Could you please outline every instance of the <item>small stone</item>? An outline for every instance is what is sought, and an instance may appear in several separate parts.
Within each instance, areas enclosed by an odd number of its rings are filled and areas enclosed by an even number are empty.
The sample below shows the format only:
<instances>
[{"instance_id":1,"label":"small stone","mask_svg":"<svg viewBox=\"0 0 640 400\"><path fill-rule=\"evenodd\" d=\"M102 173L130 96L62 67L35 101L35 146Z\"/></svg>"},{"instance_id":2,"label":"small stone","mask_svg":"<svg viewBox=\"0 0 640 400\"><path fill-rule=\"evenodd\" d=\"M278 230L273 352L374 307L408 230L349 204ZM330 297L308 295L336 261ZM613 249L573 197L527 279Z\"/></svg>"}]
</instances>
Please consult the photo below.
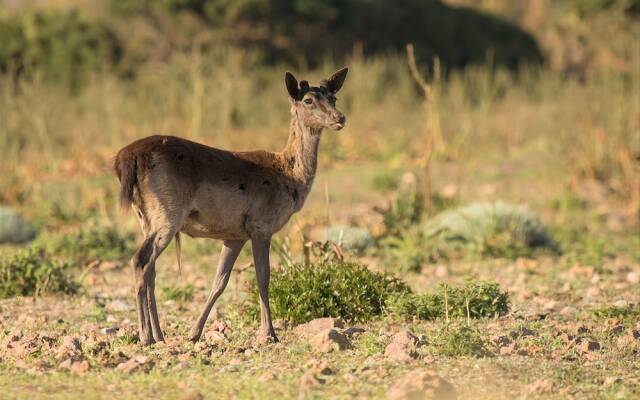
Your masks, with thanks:
<instances>
[{"instance_id":1,"label":"small stone","mask_svg":"<svg viewBox=\"0 0 640 400\"><path fill-rule=\"evenodd\" d=\"M387 394L389 399L394 400L432 399L452 400L457 397L455 390L451 384L442 378L436 372L426 369L417 369L406 374L392 385Z\"/></svg>"},{"instance_id":2,"label":"small stone","mask_svg":"<svg viewBox=\"0 0 640 400\"><path fill-rule=\"evenodd\" d=\"M313 336L311 340L311 345L314 351L326 353L331 352L335 350L342 351L353 347L347 336L335 329L327 329Z\"/></svg>"},{"instance_id":3,"label":"small stone","mask_svg":"<svg viewBox=\"0 0 640 400\"><path fill-rule=\"evenodd\" d=\"M640 273L635 271L632 271L628 273L626 277L627 282L633 285L640 283Z\"/></svg>"},{"instance_id":4,"label":"small stone","mask_svg":"<svg viewBox=\"0 0 640 400\"><path fill-rule=\"evenodd\" d=\"M326 379L318 378L313 370L309 370L302 375L300 380L300 384L299 384L301 391L305 392L308 391L315 386L326 383Z\"/></svg>"},{"instance_id":5,"label":"small stone","mask_svg":"<svg viewBox=\"0 0 640 400\"><path fill-rule=\"evenodd\" d=\"M209 330L205 332L205 340L210 343L220 343L225 341L226 339L225 335L221 332L216 330Z\"/></svg>"},{"instance_id":6,"label":"small stone","mask_svg":"<svg viewBox=\"0 0 640 400\"><path fill-rule=\"evenodd\" d=\"M365 329L357 327L350 327L348 328L343 330L342 332L348 336L350 338L355 338L359 336L361 334L365 332Z\"/></svg>"},{"instance_id":7,"label":"small stone","mask_svg":"<svg viewBox=\"0 0 640 400\"><path fill-rule=\"evenodd\" d=\"M116 370L123 373L131 373L140 371L144 372L148 372L152 367L153 363L149 362L148 358L144 356L140 355L136 355L130 359L117 365Z\"/></svg>"},{"instance_id":8,"label":"small stone","mask_svg":"<svg viewBox=\"0 0 640 400\"><path fill-rule=\"evenodd\" d=\"M418 354L416 350L419 340L414 334L407 330L402 330L393 336L391 343L385 348L385 356L391 359L399 361L410 361L418 357Z\"/></svg>"},{"instance_id":9,"label":"small stone","mask_svg":"<svg viewBox=\"0 0 640 400\"><path fill-rule=\"evenodd\" d=\"M80 342L78 338L73 336L65 336L62 340L57 353L59 359L68 358L75 355L79 355L81 352L81 346Z\"/></svg>"},{"instance_id":10,"label":"small stone","mask_svg":"<svg viewBox=\"0 0 640 400\"><path fill-rule=\"evenodd\" d=\"M117 327L105 327L100 330L102 334L109 335L114 335L118 332L119 328Z\"/></svg>"},{"instance_id":11,"label":"small stone","mask_svg":"<svg viewBox=\"0 0 640 400\"><path fill-rule=\"evenodd\" d=\"M295 327L295 331L299 334L303 336L312 336L327 330L340 328L344 328L344 323L339 319L327 317L328 318L321 318L315 319L303 324L299 325Z\"/></svg>"},{"instance_id":12,"label":"small stone","mask_svg":"<svg viewBox=\"0 0 640 400\"><path fill-rule=\"evenodd\" d=\"M516 347L516 343L514 342L501 347L500 347L499 351L500 355L510 355L515 351Z\"/></svg>"},{"instance_id":13,"label":"small stone","mask_svg":"<svg viewBox=\"0 0 640 400\"><path fill-rule=\"evenodd\" d=\"M79 375L83 375L89 371L90 367L89 362L85 359L79 361L71 363L70 371L74 373Z\"/></svg>"},{"instance_id":14,"label":"small stone","mask_svg":"<svg viewBox=\"0 0 640 400\"><path fill-rule=\"evenodd\" d=\"M600 344L597 342L592 340L586 339L584 339L580 341L576 347L576 350L580 353L584 354L585 353L596 351L600 349Z\"/></svg>"}]
</instances>

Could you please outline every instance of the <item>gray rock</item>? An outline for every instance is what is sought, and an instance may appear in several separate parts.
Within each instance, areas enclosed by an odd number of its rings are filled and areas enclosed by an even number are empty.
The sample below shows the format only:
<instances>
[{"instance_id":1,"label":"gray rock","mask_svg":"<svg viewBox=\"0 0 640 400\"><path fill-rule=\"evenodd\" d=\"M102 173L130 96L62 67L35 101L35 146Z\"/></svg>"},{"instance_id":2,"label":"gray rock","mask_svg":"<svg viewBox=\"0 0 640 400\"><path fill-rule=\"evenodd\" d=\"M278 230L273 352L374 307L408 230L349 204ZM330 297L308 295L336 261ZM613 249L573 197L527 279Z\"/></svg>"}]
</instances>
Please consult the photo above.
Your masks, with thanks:
<instances>
[{"instance_id":1,"label":"gray rock","mask_svg":"<svg viewBox=\"0 0 640 400\"><path fill-rule=\"evenodd\" d=\"M33 240L35 237L37 232L33 225L21 216L15 209L8 207L0 207L0 243L22 243Z\"/></svg>"}]
</instances>

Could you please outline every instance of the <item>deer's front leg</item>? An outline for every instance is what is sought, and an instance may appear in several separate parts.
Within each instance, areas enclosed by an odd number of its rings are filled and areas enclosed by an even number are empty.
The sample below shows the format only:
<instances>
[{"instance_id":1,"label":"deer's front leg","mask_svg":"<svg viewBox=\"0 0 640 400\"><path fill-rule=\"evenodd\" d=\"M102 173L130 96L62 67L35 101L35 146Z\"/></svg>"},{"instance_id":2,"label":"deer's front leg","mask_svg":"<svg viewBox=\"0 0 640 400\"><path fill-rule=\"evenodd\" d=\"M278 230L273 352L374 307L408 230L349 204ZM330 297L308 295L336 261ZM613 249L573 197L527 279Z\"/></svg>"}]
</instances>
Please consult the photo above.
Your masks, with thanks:
<instances>
[{"instance_id":1,"label":"deer's front leg","mask_svg":"<svg viewBox=\"0 0 640 400\"><path fill-rule=\"evenodd\" d=\"M228 282L234 264L246 240L226 240L223 244L212 289L210 293L204 308L197 322L193 327L188 338L194 342L198 341L202 334L204 327L214 303L223 292Z\"/></svg>"},{"instance_id":2,"label":"deer's front leg","mask_svg":"<svg viewBox=\"0 0 640 400\"><path fill-rule=\"evenodd\" d=\"M252 247L258 288L260 296L261 320L259 335L263 337L269 338L275 342L279 342L273 327L269 303L269 299L268 290L270 278L270 269L269 254L271 237L266 238L252 238Z\"/></svg>"}]
</instances>

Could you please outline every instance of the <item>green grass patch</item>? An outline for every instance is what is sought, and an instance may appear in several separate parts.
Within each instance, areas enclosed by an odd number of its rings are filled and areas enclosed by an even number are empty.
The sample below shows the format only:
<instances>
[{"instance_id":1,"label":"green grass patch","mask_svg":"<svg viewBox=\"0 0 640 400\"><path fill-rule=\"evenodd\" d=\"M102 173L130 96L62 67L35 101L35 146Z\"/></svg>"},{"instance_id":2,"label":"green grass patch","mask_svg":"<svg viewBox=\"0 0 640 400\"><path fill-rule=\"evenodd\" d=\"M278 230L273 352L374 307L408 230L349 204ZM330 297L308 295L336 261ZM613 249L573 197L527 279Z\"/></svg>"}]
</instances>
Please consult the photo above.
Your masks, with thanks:
<instances>
[{"instance_id":1,"label":"green grass patch","mask_svg":"<svg viewBox=\"0 0 640 400\"><path fill-rule=\"evenodd\" d=\"M161 296L164 301L168 301L187 302L191 301L193 298L195 288L192 284L188 284L181 287L174 286L166 287L161 288Z\"/></svg>"},{"instance_id":2,"label":"green grass patch","mask_svg":"<svg viewBox=\"0 0 640 400\"><path fill-rule=\"evenodd\" d=\"M97 304L94 304L91 310L84 315L84 318L92 322L100 323L102 322L106 322L107 318L107 315L103 305L101 306Z\"/></svg>"},{"instance_id":3,"label":"green grass patch","mask_svg":"<svg viewBox=\"0 0 640 400\"><path fill-rule=\"evenodd\" d=\"M365 266L355 263L327 263L310 265L296 264L284 267L272 273L270 288L270 303L272 312L275 318L282 318L294 323L302 323L315 318L328 317L339 317L350 322L371 320L382 315L388 300L394 294L410 293L410 289L404 282L391 276L370 271ZM245 304L247 315L257 320L259 309L257 286L252 283L250 301Z\"/></svg>"},{"instance_id":4,"label":"green grass patch","mask_svg":"<svg viewBox=\"0 0 640 400\"><path fill-rule=\"evenodd\" d=\"M471 356L478 357L488 356L490 353L487 347L487 342L481 333L478 329L467 325L459 324L446 325L443 329L439 329L436 334L430 336L428 340L434 353L442 356L453 357Z\"/></svg>"},{"instance_id":5,"label":"green grass patch","mask_svg":"<svg viewBox=\"0 0 640 400\"><path fill-rule=\"evenodd\" d=\"M61 262L52 258L46 251L36 248L30 248L18 252L10 256L3 257L0 261L0 298L5 298L17 296L36 296L47 293L61 293L72 294L77 292L79 285L73 280L70 264Z\"/></svg>"},{"instance_id":6,"label":"green grass patch","mask_svg":"<svg viewBox=\"0 0 640 400\"><path fill-rule=\"evenodd\" d=\"M68 234L57 234L43 240L43 245L52 253L66 257L79 262L84 262L97 259L102 260L112 260L128 258L134 253L134 242L135 236L131 233L124 234L114 227L110 226L103 226L94 224L86 228L83 228Z\"/></svg>"},{"instance_id":7,"label":"green grass patch","mask_svg":"<svg viewBox=\"0 0 640 400\"><path fill-rule=\"evenodd\" d=\"M600 319L617 318L621 320L636 320L640 319L640 304L629 304L624 306L608 305L599 307L592 310L592 314L596 319Z\"/></svg>"},{"instance_id":8,"label":"green grass patch","mask_svg":"<svg viewBox=\"0 0 640 400\"><path fill-rule=\"evenodd\" d=\"M444 318L448 315L451 318L482 318L493 317L506 314L509 310L509 298L508 293L502 290L496 282L473 282L469 281L460 287L452 287L444 284L432 292L413 294L400 293L391 295L388 304L390 313L406 318L415 318L425 320L433 320Z\"/></svg>"}]
</instances>

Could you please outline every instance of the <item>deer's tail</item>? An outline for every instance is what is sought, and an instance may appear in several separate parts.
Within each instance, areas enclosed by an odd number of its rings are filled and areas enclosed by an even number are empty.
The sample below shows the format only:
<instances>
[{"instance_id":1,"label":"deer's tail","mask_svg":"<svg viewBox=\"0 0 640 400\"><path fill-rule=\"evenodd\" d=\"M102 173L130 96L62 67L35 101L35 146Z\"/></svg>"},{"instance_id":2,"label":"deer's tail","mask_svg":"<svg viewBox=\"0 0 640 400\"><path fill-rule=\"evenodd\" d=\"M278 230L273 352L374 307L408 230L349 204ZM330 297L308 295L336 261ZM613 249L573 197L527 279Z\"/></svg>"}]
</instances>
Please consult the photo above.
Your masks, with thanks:
<instances>
[{"instance_id":1,"label":"deer's tail","mask_svg":"<svg viewBox=\"0 0 640 400\"><path fill-rule=\"evenodd\" d=\"M122 209L127 209L133 201L133 197L134 187L137 183L137 162L135 154L128 152L125 148L118 153L114 162L114 169L121 185L120 189L119 200Z\"/></svg>"}]
</instances>

